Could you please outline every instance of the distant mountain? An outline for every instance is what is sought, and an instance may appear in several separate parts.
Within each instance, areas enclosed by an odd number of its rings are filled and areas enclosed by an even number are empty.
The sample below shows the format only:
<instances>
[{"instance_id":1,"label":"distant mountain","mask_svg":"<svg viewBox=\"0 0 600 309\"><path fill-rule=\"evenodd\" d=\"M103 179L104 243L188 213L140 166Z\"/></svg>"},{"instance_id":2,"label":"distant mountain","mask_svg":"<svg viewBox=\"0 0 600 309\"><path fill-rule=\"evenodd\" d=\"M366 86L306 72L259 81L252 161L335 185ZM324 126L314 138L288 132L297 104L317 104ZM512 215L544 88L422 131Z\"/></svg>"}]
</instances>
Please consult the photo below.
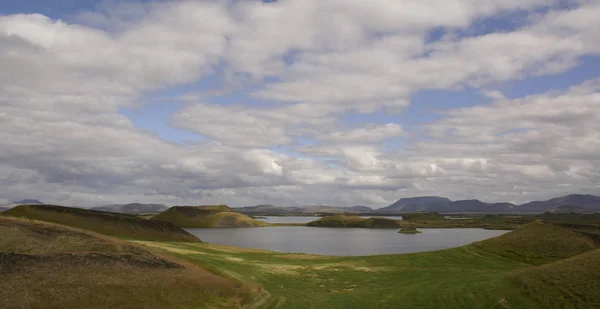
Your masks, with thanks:
<instances>
[{"instance_id":1,"label":"distant mountain","mask_svg":"<svg viewBox=\"0 0 600 309\"><path fill-rule=\"evenodd\" d=\"M566 196L555 198L545 201L536 201L524 204L517 207L516 209L521 212L541 212L552 211L558 207L567 205L572 206L579 206L584 207L595 210L600 210L600 197L592 195L571 194Z\"/></svg>"},{"instance_id":2,"label":"distant mountain","mask_svg":"<svg viewBox=\"0 0 600 309\"><path fill-rule=\"evenodd\" d=\"M11 204L19 205L34 204L43 204L42 202L36 199L22 199L24 200L16 201L12 202Z\"/></svg>"},{"instance_id":3,"label":"distant mountain","mask_svg":"<svg viewBox=\"0 0 600 309\"><path fill-rule=\"evenodd\" d=\"M14 208L15 207L21 205L34 205L43 204L42 202L36 199L22 199L24 200L15 201L9 204L0 205L0 212L3 211Z\"/></svg>"},{"instance_id":4,"label":"distant mountain","mask_svg":"<svg viewBox=\"0 0 600 309\"><path fill-rule=\"evenodd\" d=\"M357 206L347 207L335 206L319 205L295 207L288 207L269 205L258 205L254 206L242 207L235 208L235 211L245 214L252 215L277 215L300 214L312 215L317 214L352 213L368 213L373 211L373 209L366 206Z\"/></svg>"},{"instance_id":5,"label":"distant mountain","mask_svg":"<svg viewBox=\"0 0 600 309\"><path fill-rule=\"evenodd\" d=\"M443 205L453 202L449 199L444 197L432 196L423 196L425 197L402 198L389 206L378 209L377 208L377 212L390 212L417 211L430 211L427 209L433 205L440 205L437 207L444 207Z\"/></svg>"},{"instance_id":6,"label":"distant mountain","mask_svg":"<svg viewBox=\"0 0 600 309\"><path fill-rule=\"evenodd\" d=\"M117 204L100 206L91 208L93 210L122 213L155 213L162 212L169 208L168 206L161 204L151 204L133 203L128 204Z\"/></svg>"},{"instance_id":7,"label":"distant mountain","mask_svg":"<svg viewBox=\"0 0 600 309\"><path fill-rule=\"evenodd\" d=\"M373 211L373 209L369 207L360 205L358 205L356 206L348 207L347 209L353 212L369 212Z\"/></svg>"},{"instance_id":8,"label":"distant mountain","mask_svg":"<svg viewBox=\"0 0 600 309\"><path fill-rule=\"evenodd\" d=\"M583 214L590 213L594 213L600 210L590 208L582 206L564 205L554 208L553 212L558 213L578 213Z\"/></svg>"}]
</instances>

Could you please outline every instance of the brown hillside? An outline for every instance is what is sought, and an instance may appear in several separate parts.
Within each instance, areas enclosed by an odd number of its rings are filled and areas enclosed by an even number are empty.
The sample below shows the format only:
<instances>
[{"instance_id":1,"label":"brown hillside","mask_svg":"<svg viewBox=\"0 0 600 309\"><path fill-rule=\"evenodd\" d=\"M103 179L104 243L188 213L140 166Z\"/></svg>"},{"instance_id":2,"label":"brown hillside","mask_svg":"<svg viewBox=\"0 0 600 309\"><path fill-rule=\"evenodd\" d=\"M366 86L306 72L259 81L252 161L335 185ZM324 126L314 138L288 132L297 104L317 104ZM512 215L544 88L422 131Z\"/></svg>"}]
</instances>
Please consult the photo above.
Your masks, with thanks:
<instances>
[{"instance_id":1,"label":"brown hillside","mask_svg":"<svg viewBox=\"0 0 600 309\"><path fill-rule=\"evenodd\" d=\"M143 219L133 215L67 207L51 205L22 205L2 213L3 216L10 216L37 220L56 223L73 227L85 229L106 235L129 239L163 241L184 241L199 242L199 239L171 223L153 220Z\"/></svg>"},{"instance_id":2,"label":"brown hillside","mask_svg":"<svg viewBox=\"0 0 600 309\"><path fill-rule=\"evenodd\" d=\"M144 247L104 236L50 223L12 218L0 217L0 292L0 308L6 309L93 308L241 308L250 303L261 293L259 289L246 287L234 280L217 276L203 269L173 258L153 253Z\"/></svg>"}]
</instances>

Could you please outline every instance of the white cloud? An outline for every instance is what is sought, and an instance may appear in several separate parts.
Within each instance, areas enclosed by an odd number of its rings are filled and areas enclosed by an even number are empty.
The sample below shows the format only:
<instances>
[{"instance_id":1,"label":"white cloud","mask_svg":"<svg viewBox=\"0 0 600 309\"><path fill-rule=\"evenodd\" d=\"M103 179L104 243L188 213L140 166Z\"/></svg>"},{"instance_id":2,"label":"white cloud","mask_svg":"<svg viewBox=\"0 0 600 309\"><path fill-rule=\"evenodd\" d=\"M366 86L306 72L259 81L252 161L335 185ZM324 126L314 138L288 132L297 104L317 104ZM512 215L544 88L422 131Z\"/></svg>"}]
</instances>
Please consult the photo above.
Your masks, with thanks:
<instances>
[{"instance_id":1,"label":"white cloud","mask_svg":"<svg viewBox=\"0 0 600 309\"><path fill-rule=\"evenodd\" d=\"M599 54L600 5L593 1L572 1L580 5L568 11L555 6L555 1L529 0L374 1L343 1L290 0L267 4L256 1L182 1L161 3L108 5L103 12L86 12L76 19L80 24L54 20L41 15L0 15L0 170L0 203L32 196L53 203L90 205L137 200L172 204L221 202L238 205L268 202L287 204L366 204L380 206L406 195L444 195L454 198L519 201L579 191L600 192L599 123L600 83L597 79L567 90L507 100L502 93L488 89L489 83L562 72L576 65L582 56ZM170 118L173 125L207 136L211 141L182 145L164 141L154 134L137 128L119 112L120 108L144 105L143 96L169 87L194 83L223 68L220 91L249 90L257 97L270 101L260 106L239 102L229 105L215 104L205 93L182 95L187 105ZM410 95L428 88L457 89L469 84L495 101L491 104L447 111L445 118L426 126L428 140L414 142L413 128L402 123L376 124L348 124L341 119L344 113L370 114L379 111L401 113L410 105ZM511 31L498 31L471 37L457 36L478 20L522 10L532 11L549 8L548 13L531 13L529 22ZM388 139L407 138L401 151L386 149ZM447 33L440 41L428 41L429 30L441 28ZM294 155L275 152L273 146L284 146ZM310 139L310 146L298 142L298 138Z\"/></svg>"}]
</instances>

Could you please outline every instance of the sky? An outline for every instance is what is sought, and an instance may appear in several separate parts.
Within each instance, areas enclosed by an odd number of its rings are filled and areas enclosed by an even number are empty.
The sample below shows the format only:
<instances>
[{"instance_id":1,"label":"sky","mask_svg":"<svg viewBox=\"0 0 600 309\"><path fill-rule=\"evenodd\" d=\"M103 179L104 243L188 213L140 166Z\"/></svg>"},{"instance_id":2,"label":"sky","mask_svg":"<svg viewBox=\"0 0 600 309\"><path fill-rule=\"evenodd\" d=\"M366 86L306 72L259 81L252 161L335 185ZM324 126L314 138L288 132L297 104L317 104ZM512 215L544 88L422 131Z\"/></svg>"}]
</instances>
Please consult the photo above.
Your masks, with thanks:
<instances>
[{"instance_id":1,"label":"sky","mask_svg":"<svg viewBox=\"0 0 600 309\"><path fill-rule=\"evenodd\" d=\"M59 205L86 206L134 202L176 205L227 204L233 206L268 204L287 206L322 205L383 207L403 197L438 195L450 198L520 203L575 193L600 195L600 18L600 2L593 0L378 0L178 1L0 0L0 204L31 197Z\"/></svg>"}]
</instances>

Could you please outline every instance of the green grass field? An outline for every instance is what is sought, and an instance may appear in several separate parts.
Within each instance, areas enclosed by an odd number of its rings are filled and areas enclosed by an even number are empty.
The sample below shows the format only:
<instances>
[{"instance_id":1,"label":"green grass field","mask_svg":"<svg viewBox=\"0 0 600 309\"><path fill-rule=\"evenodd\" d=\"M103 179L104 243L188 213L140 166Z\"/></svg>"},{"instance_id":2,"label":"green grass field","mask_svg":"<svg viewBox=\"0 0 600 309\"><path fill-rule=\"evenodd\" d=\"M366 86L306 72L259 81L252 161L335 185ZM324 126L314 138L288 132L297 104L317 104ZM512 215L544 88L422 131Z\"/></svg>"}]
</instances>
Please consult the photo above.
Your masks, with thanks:
<instances>
[{"instance_id":1,"label":"green grass field","mask_svg":"<svg viewBox=\"0 0 600 309\"><path fill-rule=\"evenodd\" d=\"M540 222L535 222L524 226L514 231L495 238L474 243L473 245L487 251L509 258L534 265L539 265L549 263L581 254L591 251L597 248L594 241L582 235L565 228L558 227L551 224Z\"/></svg>"},{"instance_id":2,"label":"green grass field","mask_svg":"<svg viewBox=\"0 0 600 309\"><path fill-rule=\"evenodd\" d=\"M189 260L217 273L243 281L256 282L272 295L261 308L452 308L544 308L521 292L507 277L511 271L526 269L529 265L501 257L472 246L440 251L413 254L360 257L334 257L294 254L285 254L206 244L195 244L144 242L148 246L159 249Z\"/></svg>"}]
</instances>

